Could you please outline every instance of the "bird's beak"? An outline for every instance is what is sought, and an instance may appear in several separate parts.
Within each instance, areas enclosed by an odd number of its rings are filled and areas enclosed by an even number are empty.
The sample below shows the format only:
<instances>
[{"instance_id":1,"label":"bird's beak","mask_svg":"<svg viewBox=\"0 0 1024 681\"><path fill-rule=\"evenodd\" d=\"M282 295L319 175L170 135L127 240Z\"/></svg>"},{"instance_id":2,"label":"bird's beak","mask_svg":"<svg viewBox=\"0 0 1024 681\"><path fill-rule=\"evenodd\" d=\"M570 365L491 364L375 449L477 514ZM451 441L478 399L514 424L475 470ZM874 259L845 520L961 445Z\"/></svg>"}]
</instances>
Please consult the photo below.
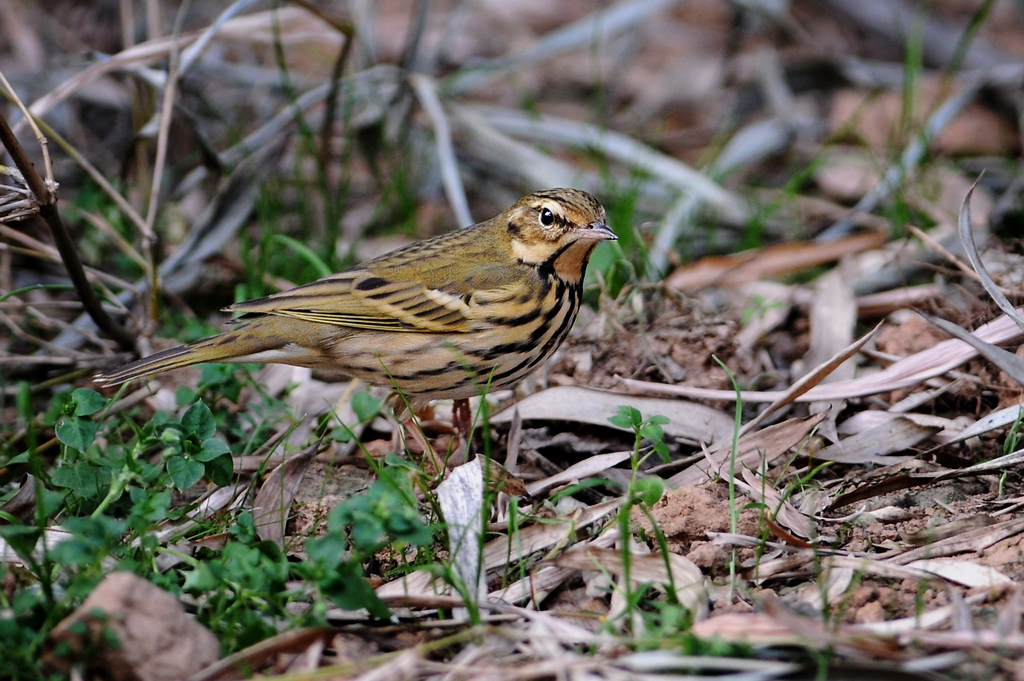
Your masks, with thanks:
<instances>
[{"instance_id":1,"label":"bird's beak","mask_svg":"<svg viewBox=\"0 0 1024 681\"><path fill-rule=\"evenodd\" d=\"M585 228L578 231L578 238L585 238L595 240L616 240L619 238L612 229L602 222L598 221L593 221Z\"/></svg>"}]
</instances>

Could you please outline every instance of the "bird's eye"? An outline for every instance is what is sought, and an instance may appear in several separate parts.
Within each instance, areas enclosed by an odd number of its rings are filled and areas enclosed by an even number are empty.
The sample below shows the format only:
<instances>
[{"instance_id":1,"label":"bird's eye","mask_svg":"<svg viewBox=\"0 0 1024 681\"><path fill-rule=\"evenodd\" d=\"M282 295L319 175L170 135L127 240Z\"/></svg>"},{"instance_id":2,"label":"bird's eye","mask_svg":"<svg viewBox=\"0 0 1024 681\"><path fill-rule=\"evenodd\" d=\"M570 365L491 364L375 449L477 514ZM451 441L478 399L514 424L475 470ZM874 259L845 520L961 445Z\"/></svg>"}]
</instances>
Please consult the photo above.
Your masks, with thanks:
<instances>
[{"instance_id":1,"label":"bird's eye","mask_svg":"<svg viewBox=\"0 0 1024 681\"><path fill-rule=\"evenodd\" d=\"M547 208L543 208L540 214L540 221L542 225L546 226L550 226L554 223L555 217L551 210Z\"/></svg>"}]
</instances>

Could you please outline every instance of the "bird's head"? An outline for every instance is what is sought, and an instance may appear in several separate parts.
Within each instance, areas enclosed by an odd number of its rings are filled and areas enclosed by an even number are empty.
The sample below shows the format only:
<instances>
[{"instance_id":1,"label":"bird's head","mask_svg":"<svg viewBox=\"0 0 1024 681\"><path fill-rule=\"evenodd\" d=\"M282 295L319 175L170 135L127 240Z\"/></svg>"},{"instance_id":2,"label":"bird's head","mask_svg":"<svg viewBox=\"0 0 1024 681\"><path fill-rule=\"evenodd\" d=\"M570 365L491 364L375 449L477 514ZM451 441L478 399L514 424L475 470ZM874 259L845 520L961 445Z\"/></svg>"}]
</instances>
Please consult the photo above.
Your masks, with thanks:
<instances>
[{"instance_id":1,"label":"bird's head","mask_svg":"<svg viewBox=\"0 0 1024 681\"><path fill-rule=\"evenodd\" d=\"M572 282L581 280L587 263L596 244L605 240L617 240L617 236L607 225L606 212L596 198L584 191L566 188L541 191L525 196L505 212L504 216L514 255L522 262L543 269L547 269Z\"/></svg>"}]
</instances>

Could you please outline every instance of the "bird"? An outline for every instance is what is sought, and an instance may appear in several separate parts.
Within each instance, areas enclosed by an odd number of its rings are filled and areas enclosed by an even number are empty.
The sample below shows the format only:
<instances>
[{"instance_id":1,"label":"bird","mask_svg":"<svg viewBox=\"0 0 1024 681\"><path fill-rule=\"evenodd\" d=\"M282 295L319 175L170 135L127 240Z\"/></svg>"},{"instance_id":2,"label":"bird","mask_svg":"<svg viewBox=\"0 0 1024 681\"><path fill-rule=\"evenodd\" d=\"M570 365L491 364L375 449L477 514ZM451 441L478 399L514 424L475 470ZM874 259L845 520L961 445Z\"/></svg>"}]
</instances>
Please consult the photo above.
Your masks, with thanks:
<instances>
[{"instance_id":1,"label":"bird","mask_svg":"<svg viewBox=\"0 0 1024 681\"><path fill-rule=\"evenodd\" d=\"M405 396L415 411L435 399L461 400L513 385L537 369L565 340L581 306L585 270L597 244L619 238L607 224L606 211L595 197L581 189L559 188L530 193L490 220L413 243L311 283L225 308L241 315L232 321L234 328L208 338L168 349L95 375L99 385L114 386L162 372L201 363L280 363L312 368L331 368L373 385L388 387Z\"/></svg>"}]
</instances>

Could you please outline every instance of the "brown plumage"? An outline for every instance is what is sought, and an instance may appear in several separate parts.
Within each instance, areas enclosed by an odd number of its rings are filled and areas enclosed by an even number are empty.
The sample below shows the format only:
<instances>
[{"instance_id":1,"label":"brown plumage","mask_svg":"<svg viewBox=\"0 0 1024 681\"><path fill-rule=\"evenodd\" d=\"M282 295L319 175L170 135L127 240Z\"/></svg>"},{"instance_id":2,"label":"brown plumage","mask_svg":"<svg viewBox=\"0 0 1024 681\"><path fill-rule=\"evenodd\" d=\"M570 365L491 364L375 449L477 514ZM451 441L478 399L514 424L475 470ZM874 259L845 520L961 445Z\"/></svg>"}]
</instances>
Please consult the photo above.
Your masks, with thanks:
<instances>
[{"instance_id":1,"label":"brown plumage","mask_svg":"<svg viewBox=\"0 0 1024 681\"><path fill-rule=\"evenodd\" d=\"M210 338L173 348L98 374L97 383L115 385L163 371L205 362L275 362L310 367L332 367L373 384L397 388L418 402L435 398L461 399L513 384L533 371L563 342L579 311L585 269L596 243L618 238L606 224L606 212L592 195L576 189L554 189L530 194L493 219L406 246L321 280L261 299L237 304L228 309L242 313L235 328Z\"/></svg>"}]
</instances>

